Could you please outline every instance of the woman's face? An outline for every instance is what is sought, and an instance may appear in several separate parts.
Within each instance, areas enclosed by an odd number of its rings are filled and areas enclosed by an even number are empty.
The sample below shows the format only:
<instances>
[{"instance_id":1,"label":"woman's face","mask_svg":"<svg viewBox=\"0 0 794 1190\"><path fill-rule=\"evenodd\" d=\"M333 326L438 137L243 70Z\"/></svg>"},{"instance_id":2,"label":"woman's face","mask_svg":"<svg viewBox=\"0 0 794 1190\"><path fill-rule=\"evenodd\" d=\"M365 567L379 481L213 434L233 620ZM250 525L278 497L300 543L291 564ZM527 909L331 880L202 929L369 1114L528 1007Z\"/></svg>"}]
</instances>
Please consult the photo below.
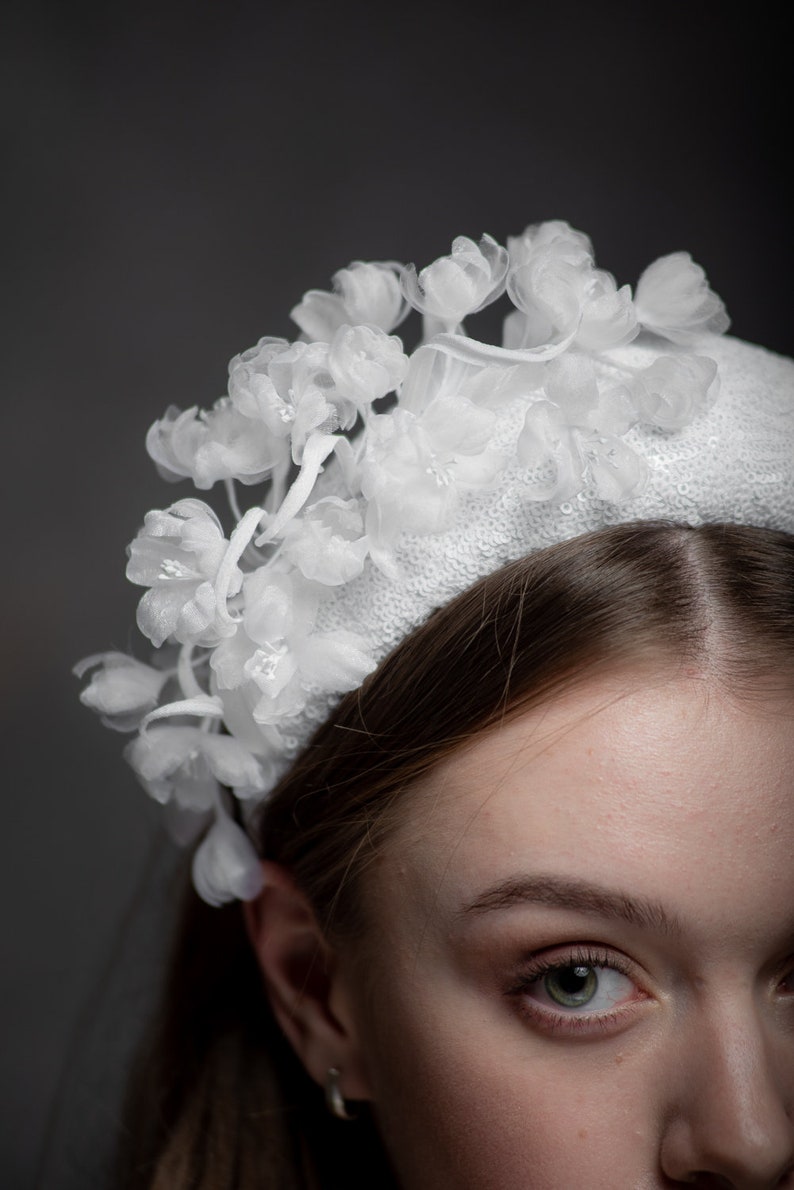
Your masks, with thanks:
<instances>
[{"instance_id":1,"label":"woman's face","mask_svg":"<svg viewBox=\"0 0 794 1190\"><path fill-rule=\"evenodd\" d=\"M647 1190L686 1183L756 1189L794 1184L794 699L730 700L718 686L693 677L657 683L602 681L482 737L437 770L410 798L410 811L371 876L372 937L367 948L367 977L356 1008L376 1117L404 1190L570 1190Z\"/></svg>"}]
</instances>

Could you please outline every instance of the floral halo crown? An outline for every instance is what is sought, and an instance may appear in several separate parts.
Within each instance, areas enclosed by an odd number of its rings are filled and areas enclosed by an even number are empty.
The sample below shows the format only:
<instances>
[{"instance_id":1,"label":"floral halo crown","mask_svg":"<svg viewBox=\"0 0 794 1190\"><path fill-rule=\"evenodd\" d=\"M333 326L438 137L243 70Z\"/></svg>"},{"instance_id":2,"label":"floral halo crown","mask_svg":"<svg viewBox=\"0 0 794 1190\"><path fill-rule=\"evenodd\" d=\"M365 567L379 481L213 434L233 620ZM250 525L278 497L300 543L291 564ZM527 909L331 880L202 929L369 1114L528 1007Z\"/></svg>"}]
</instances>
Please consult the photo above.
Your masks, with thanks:
<instances>
[{"instance_id":1,"label":"floral halo crown","mask_svg":"<svg viewBox=\"0 0 794 1190\"><path fill-rule=\"evenodd\" d=\"M590 240L560 220L532 226L502 247L492 237L454 239L451 252L420 271L390 262L356 262L334 275L334 292L309 291L291 313L302 334L296 342L268 337L230 361L228 392L209 411L170 409L148 432L147 448L165 480L191 479L201 491L223 483L236 524L228 536L208 503L190 497L149 513L129 550L128 579L148 589L139 603L137 625L159 651L151 665L114 651L85 658L75 672L94 671L80 698L118 731L137 731L125 755L182 843L204 836L193 857L193 879L200 896L212 904L257 895L263 881L257 853L237 818L246 821L345 691L354 690L388 652L438 606L511 559L609 523L659 517L695 523L722 519L794 530L793 363L723 335L730 321L700 268L683 251L661 258L644 271L633 293L595 265ZM506 293L511 303L500 347L467 336L462 322ZM423 316L421 341L409 356L395 330L413 309ZM264 486L260 502L241 513L235 484Z\"/></svg>"}]
</instances>

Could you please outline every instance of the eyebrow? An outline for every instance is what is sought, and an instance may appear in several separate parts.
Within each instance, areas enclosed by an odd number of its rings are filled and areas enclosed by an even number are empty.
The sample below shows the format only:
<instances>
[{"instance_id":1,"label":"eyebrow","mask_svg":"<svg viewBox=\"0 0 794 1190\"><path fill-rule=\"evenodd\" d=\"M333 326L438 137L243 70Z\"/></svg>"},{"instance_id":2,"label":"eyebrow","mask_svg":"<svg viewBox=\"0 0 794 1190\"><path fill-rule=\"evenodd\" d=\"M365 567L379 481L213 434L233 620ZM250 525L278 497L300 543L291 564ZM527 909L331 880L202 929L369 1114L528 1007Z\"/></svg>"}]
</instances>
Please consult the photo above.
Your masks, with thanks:
<instances>
[{"instance_id":1,"label":"eyebrow","mask_svg":"<svg viewBox=\"0 0 794 1190\"><path fill-rule=\"evenodd\" d=\"M463 909L462 916L479 915L523 905L537 905L560 909L573 910L592 916L620 919L632 925L666 935L681 935L682 929L680 921L659 902L575 879L552 875L521 875L506 879L481 894Z\"/></svg>"}]
</instances>

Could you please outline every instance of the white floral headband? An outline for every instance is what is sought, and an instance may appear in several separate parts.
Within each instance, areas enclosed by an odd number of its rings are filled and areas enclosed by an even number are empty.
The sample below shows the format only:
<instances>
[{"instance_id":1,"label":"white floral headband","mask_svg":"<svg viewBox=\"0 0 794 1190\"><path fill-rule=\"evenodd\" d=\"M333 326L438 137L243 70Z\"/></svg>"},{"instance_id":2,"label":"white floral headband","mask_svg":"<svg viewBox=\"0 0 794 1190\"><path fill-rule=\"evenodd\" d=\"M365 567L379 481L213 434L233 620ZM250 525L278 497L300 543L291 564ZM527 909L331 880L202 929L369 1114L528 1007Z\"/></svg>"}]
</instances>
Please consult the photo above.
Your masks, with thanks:
<instances>
[{"instance_id":1,"label":"white floral headband","mask_svg":"<svg viewBox=\"0 0 794 1190\"><path fill-rule=\"evenodd\" d=\"M354 263L334 276L334 292L309 291L291 313L303 336L296 342L266 337L230 362L228 392L209 411L171 409L148 431L147 448L165 480L191 479L201 491L223 483L236 524L227 538L217 514L203 500L188 498L149 514L129 550L128 579L148 588L138 607L138 626L158 651L151 665L121 653L97 654L76 666L78 676L94 671L80 698L112 728L138 733L125 752L146 790L165 806L172 830L183 843L205 834L192 862L195 886L209 903L256 896L262 881L257 852L231 812L232 797L242 804L244 818L264 798L344 692L355 689L393 647L434 609L510 559L603 525L632 519L727 520L794 529L794 428L791 362L721 335L729 326L723 305L686 252L659 259L642 274L634 294L595 266L590 240L561 221L534 225L502 247L489 236L455 239L451 253L420 271L390 262ZM502 347L466 335L462 322L506 293L510 301ZM409 356L395 330L413 309L423 314L422 340ZM235 484L266 485L262 501L242 513Z\"/></svg>"}]
</instances>

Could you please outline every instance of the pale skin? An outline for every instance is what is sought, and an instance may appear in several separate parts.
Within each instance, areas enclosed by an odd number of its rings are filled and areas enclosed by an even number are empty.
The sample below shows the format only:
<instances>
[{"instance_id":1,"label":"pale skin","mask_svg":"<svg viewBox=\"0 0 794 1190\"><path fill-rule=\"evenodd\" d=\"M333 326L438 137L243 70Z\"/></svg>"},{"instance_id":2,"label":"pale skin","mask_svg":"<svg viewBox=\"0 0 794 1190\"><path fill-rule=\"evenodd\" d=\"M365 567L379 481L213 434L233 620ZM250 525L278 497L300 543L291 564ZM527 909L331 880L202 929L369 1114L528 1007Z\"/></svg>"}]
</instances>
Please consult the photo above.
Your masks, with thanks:
<instances>
[{"instance_id":1,"label":"pale skin","mask_svg":"<svg viewBox=\"0 0 794 1190\"><path fill-rule=\"evenodd\" d=\"M322 1084L331 1065L341 1069L344 1096L369 1100L403 1190L551 1190L585 1185L590 1190L652 1190L689 1184L750 1190L794 1186L794 697L766 693L740 700L707 675L625 673L603 678L472 741L406 796L406 816L367 875L372 936L333 950L322 937L304 899L284 871L268 863L269 886L247 915L275 1012L312 1077Z\"/></svg>"}]
</instances>

